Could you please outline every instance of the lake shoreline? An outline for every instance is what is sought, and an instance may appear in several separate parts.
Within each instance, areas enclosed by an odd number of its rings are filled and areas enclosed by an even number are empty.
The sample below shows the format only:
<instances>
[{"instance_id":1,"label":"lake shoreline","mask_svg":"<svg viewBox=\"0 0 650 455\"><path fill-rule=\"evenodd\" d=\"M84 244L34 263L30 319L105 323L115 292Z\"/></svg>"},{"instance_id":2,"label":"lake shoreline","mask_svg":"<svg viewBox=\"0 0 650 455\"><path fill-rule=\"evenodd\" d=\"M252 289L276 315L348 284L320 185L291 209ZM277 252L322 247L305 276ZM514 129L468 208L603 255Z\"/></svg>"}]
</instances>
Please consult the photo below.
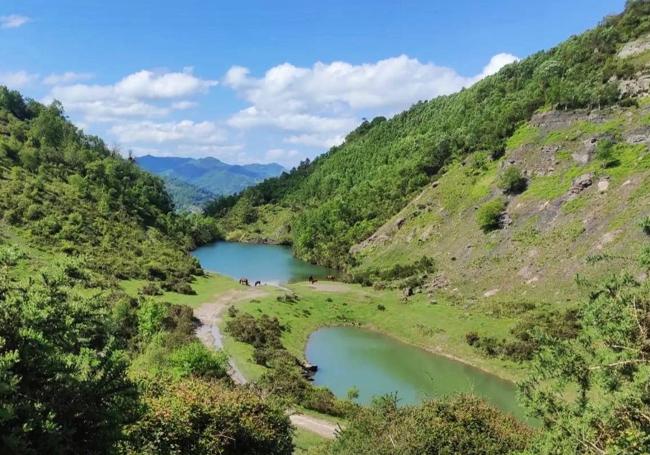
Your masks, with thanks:
<instances>
[{"instance_id":1,"label":"lake shoreline","mask_svg":"<svg viewBox=\"0 0 650 455\"><path fill-rule=\"evenodd\" d=\"M308 361L306 354L307 345L310 335L319 330L325 328L348 327L352 327L368 331L385 336L403 344L422 350L431 354L438 355L476 369L484 373L516 386L518 380L512 377L507 377L492 370L476 364L469 360L450 353L425 346L409 341L386 331L382 330L371 324L323 324L318 326L311 332L305 341L302 353L304 361Z\"/></svg>"}]
</instances>

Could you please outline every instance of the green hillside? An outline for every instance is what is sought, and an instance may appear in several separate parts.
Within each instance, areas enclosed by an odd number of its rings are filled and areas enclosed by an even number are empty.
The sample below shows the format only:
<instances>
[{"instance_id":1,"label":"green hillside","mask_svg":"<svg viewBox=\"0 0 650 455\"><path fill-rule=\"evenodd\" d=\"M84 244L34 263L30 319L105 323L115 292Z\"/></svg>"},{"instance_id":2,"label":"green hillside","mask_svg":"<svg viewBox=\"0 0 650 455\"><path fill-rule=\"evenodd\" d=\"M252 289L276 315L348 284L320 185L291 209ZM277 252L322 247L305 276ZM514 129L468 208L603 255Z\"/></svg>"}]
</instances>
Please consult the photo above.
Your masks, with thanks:
<instances>
[{"instance_id":1,"label":"green hillside","mask_svg":"<svg viewBox=\"0 0 650 455\"><path fill-rule=\"evenodd\" d=\"M148 155L136 158L136 163L144 169L163 178L167 190L171 195L177 210L182 211L196 211L203 208L206 204L217 196L233 194L268 178L281 175L284 171L283 167L275 163L263 164L231 165L212 157L198 159L178 157L160 157Z\"/></svg>"},{"instance_id":2,"label":"green hillside","mask_svg":"<svg viewBox=\"0 0 650 455\"><path fill-rule=\"evenodd\" d=\"M645 2L631 2L623 14L605 19L598 27L546 51L537 53L458 93L419 103L390 119L378 118L364 123L348 135L344 143L309 163L304 163L288 175L269 180L234 197L221 199L211 206L210 212L224 217L222 224L230 237L251 241L262 239L291 242L297 255L311 261L345 268L355 265L355 260L350 253L351 246L368 238L389 219L401 210L426 186L439 179L466 157L481 154L492 160L501 160L509 140L518 128L538 112L553 110L596 109L615 104L628 106L636 104L629 93L621 93L618 81L632 79L637 70L644 65L643 59L621 59L616 55L623 45L650 31L649 5ZM285 225L279 227L276 221L278 213Z\"/></svg>"},{"instance_id":3,"label":"green hillside","mask_svg":"<svg viewBox=\"0 0 650 455\"><path fill-rule=\"evenodd\" d=\"M233 453L239 449L253 453L288 454L292 453L292 429L283 407L250 390L235 388L227 375L227 360L223 355L206 349L195 337L197 323L189 306L168 302L206 298L233 285L229 280L207 277L187 251L218 236L214 221L199 215L177 215L161 181L106 147L100 138L85 135L67 120L59 103L44 106L0 86L0 452L9 454L146 453Z\"/></svg>"}]
</instances>

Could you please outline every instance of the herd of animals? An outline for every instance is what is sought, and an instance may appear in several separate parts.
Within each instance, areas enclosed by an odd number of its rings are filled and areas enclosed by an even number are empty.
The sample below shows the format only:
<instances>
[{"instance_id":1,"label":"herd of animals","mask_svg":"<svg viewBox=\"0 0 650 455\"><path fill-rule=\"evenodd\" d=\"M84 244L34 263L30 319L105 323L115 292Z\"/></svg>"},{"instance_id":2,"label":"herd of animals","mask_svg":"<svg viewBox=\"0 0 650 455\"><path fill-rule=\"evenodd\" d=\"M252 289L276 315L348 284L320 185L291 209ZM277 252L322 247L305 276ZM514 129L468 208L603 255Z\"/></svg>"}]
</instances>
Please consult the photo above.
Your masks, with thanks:
<instances>
[{"instance_id":1,"label":"herd of animals","mask_svg":"<svg viewBox=\"0 0 650 455\"><path fill-rule=\"evenodd\" d=\"M251 286L248 278L244 277L243 277L239 279L239 284L242 285L247 286ZM308 276L308 281L312 284L316 283L318 280L313 276ZM327 275L327 280L333 281L337 278L333 275ZM261 281L258 280L254 282L254 286L256 287L262 285Z\"/></svg>"}]
</instances>

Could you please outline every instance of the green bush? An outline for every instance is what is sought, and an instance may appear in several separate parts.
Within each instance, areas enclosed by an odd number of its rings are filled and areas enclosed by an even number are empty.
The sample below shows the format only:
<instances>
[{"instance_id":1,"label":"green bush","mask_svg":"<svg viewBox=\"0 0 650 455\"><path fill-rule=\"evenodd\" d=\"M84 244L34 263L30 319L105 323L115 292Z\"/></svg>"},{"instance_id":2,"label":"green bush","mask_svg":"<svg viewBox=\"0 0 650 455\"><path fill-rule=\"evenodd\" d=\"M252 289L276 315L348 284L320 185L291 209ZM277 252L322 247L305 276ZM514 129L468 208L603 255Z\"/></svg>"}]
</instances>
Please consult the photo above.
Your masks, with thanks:
<instances>
[{"instance_id":1,"label":"green bush","mask_svg":"<svg viewBox=\"0 0 650 455\"><path fill-rule=\"evenodd\" d=\"M426 402L419 406L399 406L396 396L387 396L375 400L371 407L359 408L348 425L324 452L330 455L376 455L469 454L496 455L519 452L526 448L533 434L531 430L508 415L491 407L479 399L471 396L460 396L455 398Z\"/></svg>"},{"instance_id":2,"label":"green bush","mask_svg":"<svg viewBox=\"0 0 650 455\"><path fill-rule=\"evenodd\" d=\"M596 158L601 161L602 167L607 168L618 166L619 162L614 156L614 150L616 143L611 139L607 138L599 140L596 146Z\"/></svg>"},{"instance_id":3,"label":"green bush","mask_svg":"<svg viewBox=\"0 0 650 455\"><path fill-rule=\"evenodd\" d=\"M162 387L149 387L150 393L145 397L146 413L140 420L127 429L127 441L122 446L122 452L131 455L144 455L165 454L170 455L193 454L199 455L222 454L291 455L293 451L293 431L288 417L283 408L249 390L241 388L230 389L216 382L194 379L171 383Z\"/></svg>"},{"instance_id":4,"label":"green bush","mask_svg":"<svg viewBox=\"0 0 650 455\"><path fill-rule=\"evenodd\" d=\"M646 216L639 223L642 230L646 235L650 235L650 216Z\"/></svg>"},{"instance_id":5,"label":"green bush","mask_svg":"<svg viewBox=\"0 0 650 455\"><path fill-rule=\"evenodd\" d=\"M519 168L514 166L509 166L500 174L498 182L498 187L503 190L507 194L517 194L525 191L527 184L527 180L522 174Z\"/></svg>"},{"instance_id":6,"label":"green bush","mask_svg":"<svg viewBox=\"0 0 650 455\"><path fill-rule=\"evenodd\" d=\"M476 216L477 221L482 231L486 233L498 229L502 228L502 219L506 206L506 201L502 198L496 198L482 205L478 210Z\"/></svg>"},{"instance_id":7,"label":"green bush","mask_svg":"<svg viewBox=\"0 0 650 455\"><path fill-rule=\"evenodd\" d=\"M228 357L222 352L214 352L209 350L198 341L194 341L184 345L172 352L169 358L169 362L176 377L196 376L208 379L219 379L227 377L228 369Z\"/></svg>"}]
</instances>

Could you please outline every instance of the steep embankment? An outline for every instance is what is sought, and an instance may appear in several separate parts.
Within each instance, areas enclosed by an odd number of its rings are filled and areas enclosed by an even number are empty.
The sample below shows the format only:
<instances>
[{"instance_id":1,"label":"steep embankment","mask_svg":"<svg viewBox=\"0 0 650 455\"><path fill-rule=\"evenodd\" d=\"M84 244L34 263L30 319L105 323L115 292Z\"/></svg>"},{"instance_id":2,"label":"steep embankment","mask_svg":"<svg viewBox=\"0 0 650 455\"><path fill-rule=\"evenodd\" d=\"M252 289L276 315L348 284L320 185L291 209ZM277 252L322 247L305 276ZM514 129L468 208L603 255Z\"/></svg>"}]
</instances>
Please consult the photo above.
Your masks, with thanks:
<instances>
[{"instance_id":1,"label":"steep embankment","mask_svg":"<svg viewBox=\"0 0 650 455\"><path fill-rule=\"evenodd\" d=\"M537 53L456 94L418 103L408 110L390 119L378 118L363 124L347 136L346 141L310 163L304 163L288 175L270 180L243 192L239 197L221 199L210 207L210 212L220 217L222 225L232 238L254 241L258 240L291 242L296 253L303 258L324 264L348 267L356 265L349 253L352 246L366 239L403 208L426 187L469 156L482 152L492 160L501 157L517 127L530 120L536 112L552 110L596 109L617 104L628 106L634 104L632 91L625 88L638 83L637 72L645 66L646 51L623 58L616 55L620 50L650 31L650 6L645 2L631 2L623 14L608 18L596 28L566 41L551 50ZM635 48L644 49L639 43Z\"/></svg>"},{"instance_id":2,"label":"steep embankment","mask_svg":"<svg viewBox=\"0 0 650 455\"><path fill-rule=\"evenodd\" d=\"M574 284L577 275L592 277L611 271L612 266L635 257L645 239L637 224L646 215L650 201L650 98L643 98L637 107L587 111L548 112L536 114L531 121L521 126L509 140L505 156L496 161L480 153L453 165L433 184L428 186L403 209L369 238L351 249L359 264L353 273L373 279L377 270L389 268L397 264L409 264L421 256L433 257L438 271L423 281L423 289L430 291L447 291L463 297L542 301L570 300L576 297L577 288ZM486 233L482 231L477 220L477 213L482 205L500 197L507 203L498 228ZM527 180L527 187L518 194L506 194L497 185L508 168L517 168Z\"/></svg>"}]
</instances>

